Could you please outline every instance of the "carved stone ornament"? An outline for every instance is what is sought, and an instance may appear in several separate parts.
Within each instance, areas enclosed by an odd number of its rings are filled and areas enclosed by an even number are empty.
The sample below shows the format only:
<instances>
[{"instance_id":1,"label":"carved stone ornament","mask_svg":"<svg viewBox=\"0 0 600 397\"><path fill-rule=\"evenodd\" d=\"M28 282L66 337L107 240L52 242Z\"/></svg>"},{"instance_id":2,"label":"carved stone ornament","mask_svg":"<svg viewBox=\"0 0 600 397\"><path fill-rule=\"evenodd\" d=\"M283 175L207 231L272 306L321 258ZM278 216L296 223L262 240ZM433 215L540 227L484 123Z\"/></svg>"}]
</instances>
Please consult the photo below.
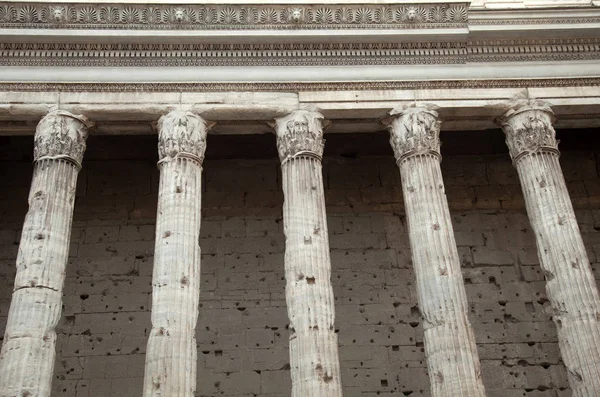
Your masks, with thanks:
<instances>
[{"instance_id":1,"label":"carved stone ornament","mask_svg":"<svg viewBox=\"0 0 600 397\"><path fill-rule=\"evenodd\" d=\"M159 162L168 161L179 156L190 157L201 163L203 160L206 147L207 127L207 123L199 116L190 112L179 110L175 110L161 117L158 122L159 138L158 146Z\"/></svg>"},{"instance_id":2,"label":"carved stone ornament","mask_svg":"<svg viewBox=\"0 0 600 397\"><path fill-rule=\"evenodd\" d=\"M277 145L280 159L282 163L286 160L300 154L309 154L319 158L322 157L324 145L322 121L324 117L321 113L315 111L297 110L287 116L280 118L276 120L276 125Z\"/></svg>"},{"instance_id":3,"label":"carved stone ornament","mask_svg":"<svg viewBox=\"0 0 600 397\"><path fill-rule=\"evenodd\" d=\"M419 155L431 153L440 156L440 143L439 136L441 123L438 119L438 113L434 110L434 106L429 104L419 104L413 103L403 107L392 110L389 115L395 116L389 126L390 130L390 142L393 148L396 160L399 161L412 155Z\"/></svg>"},{"instance_id":4,"label":"carved stone ornament","mask_svg":"<svg viewBox=\"0 0 600 397\"><path fill-rule=\"evenodd\" d=\"M370 4L308 5L294 8L284 4L263 4L241 5L236 4L218 5L191 4L187 5L149 4L110 4L74 3L66 5L49 5L45 3L32 3L6 2L0 4L0 27L5 28L41 27L50 29L69 27L81 29L129 29L195 29L202 30L225 29L258 29L266 27L277 29L319 28L330 29L349 29L377 27L387 29L423 27L465 27L468 21L468 3L397 5Z\"/></svg>"},{"instance_id":5,"label":"carved stone ornament","mask_svg":"<svg viewBox=\"0 0 600 397\"><path fill-rule=\"evenodd\" d=\"M555 117L549 103L540 100L532 99L518 99L512 104L510 109L502 116L496 120L502 127L506 136L506 143L509 149L510 155L514 162L524 155L541 151L549 151L558 153L558 143L553 125Z\"/></svg>"},{"instance_id":6,"label":"carved stone ornament","mask_svg":"<svg viewBox=\"0 0 600 397\"><path fill-rule=\"evenodd\" d=\"M38 123L34 139L34 161L45 159L63 158L71 161L80 167L86 147L86 141L88 134L88 129L94 125L84 116L72 114L66 111L57 110L48 114Z\"/></svg>"}]
</instances>

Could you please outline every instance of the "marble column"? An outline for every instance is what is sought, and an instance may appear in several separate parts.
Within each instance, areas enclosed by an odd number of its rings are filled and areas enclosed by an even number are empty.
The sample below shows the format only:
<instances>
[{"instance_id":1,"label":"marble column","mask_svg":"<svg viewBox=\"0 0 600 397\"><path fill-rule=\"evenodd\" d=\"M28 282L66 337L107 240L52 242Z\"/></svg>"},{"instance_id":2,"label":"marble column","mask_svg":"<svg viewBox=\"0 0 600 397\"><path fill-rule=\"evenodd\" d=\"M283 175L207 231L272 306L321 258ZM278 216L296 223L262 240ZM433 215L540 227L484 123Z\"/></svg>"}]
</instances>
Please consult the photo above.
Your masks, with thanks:
<instances>
[{"instance_id":1,"label":"marble column","mask_svg":"<svg viewBox=\"0 0 600 397\"><path fill-rule=\"evenodd\" d=\"M400 170L414 270L416 275L419 306L424 322L424 340L432 397L485 397L474 333L467 316L468 306L454 234L440 166L440 121L432 106L417 104L411 104L390 112L394 117L390 125L391 135L390 141Z\"/></svg>"},{"instance_id":2,"label":"marble column","mask_svg":"<svg viewBox=\"0 0 600 397\"><path fill-rule=\"evenodd\" d=\"M284 230L286 241L285 259L286 299L290 326L290 352L292 387L292 397L333 397L342 396L337 337L334 324L335 316L333 291L330 279L331 271L321 160L324 145L323 138L322 115L317 112L299 110L276 120L277 145L282 169L282 181L285 200L283 210Z\"/></svg>"},{"instance_id":3,"label":"marble column","mask_svg":"<svg viewBox=\"0 0 600 397\"><path fill-rule=\"evenodd\" d=\"M195 333L199 307L200 279L200 254L199 239L201 216L201 183L202 165L206 144L207 125L202 118L192 113L176 110L162 117L158 122L159 138L158 146L160 177L158 199L153 276L152 312L151 317L152 325L147 346L143 397L193 397L196 390L197 352Z\"/></svg>"},{"instance_id":4,"label":"marble column","mask_svg":"<svg viewBox=\"0 0 600 397\"><path fill-rule=\"evenodd\" d=\"M34 141L34 169L29 196L29 209L24 222L16 265L17 271L0 360L0 397L26 396L50 397L56 351L56 327L61 317L62 295L68 257L77 179L86 145L88 129L92 125L87 118L64 111L53 111L44 117L37 126Z\"/></svg>"},{"instance_id":5,"label":"marble column","mask_svg":"<svg viewBox=\"0 0 600 397\"><path fill-rule=\"evenodd\" d=\"M557 328L560 349L574 397L584 397L600 396L600 300L594 277L582 239L559 162L558 144L553 126L554 116L549 104L538 100L522 99L511 103L512 107L498 120L504 130L511 157L519 175L528 215L536 238L539 260L546 279L547 296L550 302L552 316Z\"/></svg>"}]
</instances>

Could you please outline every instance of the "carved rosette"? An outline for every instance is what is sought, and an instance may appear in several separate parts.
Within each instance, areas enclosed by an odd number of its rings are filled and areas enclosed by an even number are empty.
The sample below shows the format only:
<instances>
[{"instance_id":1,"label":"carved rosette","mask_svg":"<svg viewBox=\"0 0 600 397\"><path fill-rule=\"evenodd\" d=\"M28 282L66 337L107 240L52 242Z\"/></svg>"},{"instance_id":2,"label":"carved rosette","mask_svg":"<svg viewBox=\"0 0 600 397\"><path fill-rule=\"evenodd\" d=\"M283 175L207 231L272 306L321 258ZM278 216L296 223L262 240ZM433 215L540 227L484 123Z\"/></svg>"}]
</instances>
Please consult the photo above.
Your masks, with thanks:
<instances>
[{"instance_id":1,"label":"carved rosette","mask_svg":"<svg viewBox=\"0 0 600 397\"><path fill-rule=\"evenodd\" d=\"M190 112L179 110L175 110L161 117L158 122L159 140L158 146L159 162L169 161L180 156L184 157L188 157L202 163L206 147L207 129L207 123L199 116Z\"/></svg>"},{"instance_id":2,"label":"carved rosette","mask_svg":"<svg viewBox=\"0 0 600 397\"><path fill-rule=\"evenodd\" d=\"M398 162L406 158L414 155L433 154L440 156L440 141L439 137L441 122L438 118L438 114L434 109L434 105L424 104L413 104L392 110L389 115L395 116L389 126L390 130L390 142L395 153L395 157Z\"/></svg>"},{"instance_id":3,"label":"carved rosette","mask_svg":"<svg viewBox=\"0 0 600 397\"><path fill-rule=\"evenodd\" d=\"M506 143L509 149L510 155L514 162L518 161L524 155L541 151L547 151L558 153L558 143L553 125L555 117L549 103L538 100L524 99L526 100L520 100L512 106L513 107L496 121L502 126L506 136Z\"/></svg>"},{"instance_id":4,"label":"carved rosette","mask_svg":"<svg viewBox=\"0 0 600 397\"><path fill-rule=\"evenodd\" d=\"M88 134L88 129L94 125L85 116L72 114L66 111L57 110L49 113L38 123L34 139L34 161L39 161L45 159L67 159L80 167L86 147L86 141Z\"/></svg>"},{"instance_id":5,"label":"carved rosette","mask_svg":"<svg viewBox=\"0 0 600 397\"><path fill-rule=\"evenodd\" d=\"M321 113L315 111L297 110L287 116L277 119L276 124L277 146L281 163L300 154L311 155L320 159L322 157L324 146L322 121L324 117Z\"/></svg>"}]
</instances>

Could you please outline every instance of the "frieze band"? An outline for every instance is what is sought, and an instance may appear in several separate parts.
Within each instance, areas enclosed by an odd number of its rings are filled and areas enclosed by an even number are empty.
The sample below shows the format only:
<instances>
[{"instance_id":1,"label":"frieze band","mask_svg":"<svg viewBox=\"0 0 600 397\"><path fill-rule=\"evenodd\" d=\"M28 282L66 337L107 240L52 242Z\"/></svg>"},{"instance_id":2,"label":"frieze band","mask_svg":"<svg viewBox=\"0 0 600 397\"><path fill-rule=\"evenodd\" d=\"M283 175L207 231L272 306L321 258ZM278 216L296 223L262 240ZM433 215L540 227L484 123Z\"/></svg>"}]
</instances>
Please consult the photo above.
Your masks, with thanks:
<instances>
[{"instance_id":1,"label":"frieze band","mask_svg":"<svg viewBox=\"0 0 600 397\"><path fill-rule=\"evenodd\" d=\"M5 3L0 5L0 28L34 28L57 29L73 28L132 29L183 29L194 30L275 28L276 29L349 29L377 27L386 29L411 28L415 27L424 28L455 27L466 26L468 15L468 3L401 5L397 6L375 5L227 5L169 5L115 4L111 5L77 4L22 4Z\"/></svg>"}]
</instances>

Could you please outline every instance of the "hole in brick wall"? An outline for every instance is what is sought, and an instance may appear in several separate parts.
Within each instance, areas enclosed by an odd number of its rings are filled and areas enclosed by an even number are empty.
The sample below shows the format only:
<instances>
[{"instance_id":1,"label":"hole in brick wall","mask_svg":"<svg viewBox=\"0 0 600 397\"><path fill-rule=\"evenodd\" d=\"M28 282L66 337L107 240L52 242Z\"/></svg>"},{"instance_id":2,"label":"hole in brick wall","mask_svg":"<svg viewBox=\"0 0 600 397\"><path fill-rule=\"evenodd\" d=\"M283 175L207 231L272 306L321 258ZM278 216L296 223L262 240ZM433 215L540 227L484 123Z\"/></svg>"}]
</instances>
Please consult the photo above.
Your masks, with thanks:
<instances>
[{"instance_id":1,"label":"hole in brick wall","mask_svg":"<svg viewBox=\"0 0 600 397\"><path fill-rule=\"evenodd\" d=\"M385 379L384 379L380 381L381 383L381 387L388 387L388 381Z\"/></svg>"},{"instance_id":2,"label":"hole in brick wall","mask_svg":"<svg viewBox=\"0 0 600 397\"><path fill-rule=\"evenodd\" d=\"M315 284L315 277L307 277L306 279L307 283L313 285L311 284Z\"/></svg>"},{"instance_id":3,"label":"hole in brick wall","mask_svg":"<svg viewBox=\"0 0 600 397\"><path fill-rule=\"evenodd\" d=\"M215 350L215 356L221 356L223 355L223 351L221 350Z\"/></svg>"},{"instance_id":4,"label":"hole in brick wall","mask_svg":"<svg viewBox=\"0 0 600 397\"><path fill-rule=\"evenodd\" d=\"M399 351L399 345L394 345L393 347L392 345L392 350L395 351Z\"/></svg>"}]
</instances>

